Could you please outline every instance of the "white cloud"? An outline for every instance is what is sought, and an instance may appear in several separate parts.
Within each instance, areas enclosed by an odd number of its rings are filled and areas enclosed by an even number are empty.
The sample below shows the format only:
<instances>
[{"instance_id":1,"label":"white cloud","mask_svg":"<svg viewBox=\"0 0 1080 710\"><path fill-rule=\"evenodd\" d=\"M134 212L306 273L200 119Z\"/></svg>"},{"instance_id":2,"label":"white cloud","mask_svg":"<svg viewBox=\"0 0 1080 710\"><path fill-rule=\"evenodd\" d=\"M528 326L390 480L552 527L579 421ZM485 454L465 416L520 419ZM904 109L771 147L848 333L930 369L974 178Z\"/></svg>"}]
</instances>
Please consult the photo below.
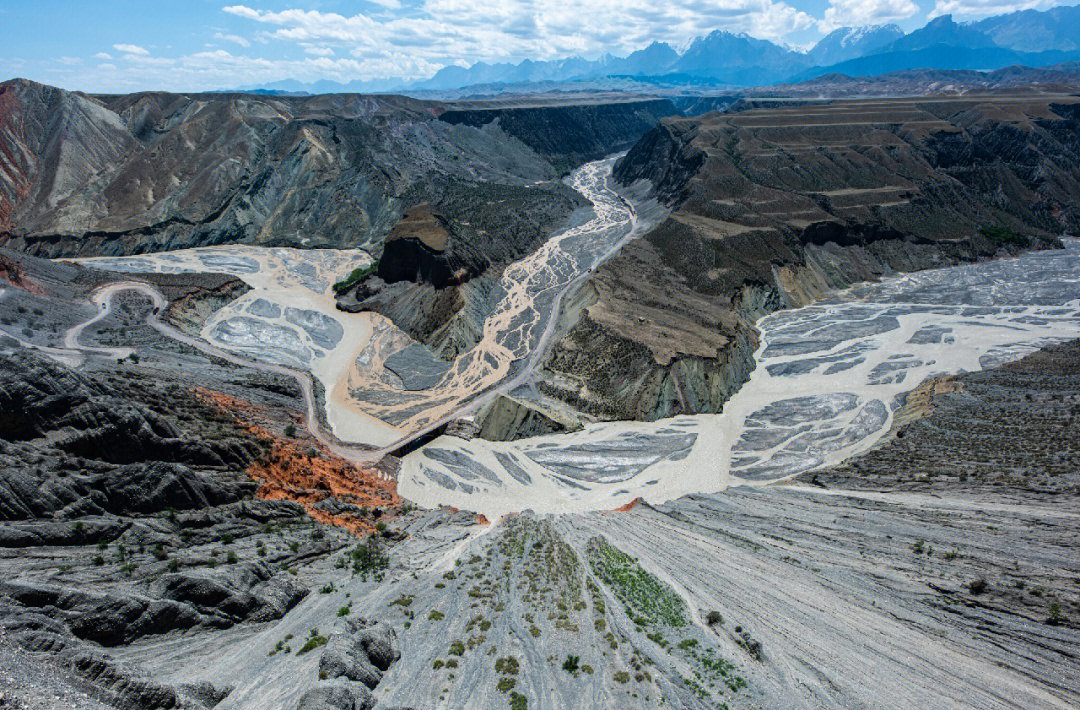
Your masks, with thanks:
<instances>
[{"instance_id":1,"label":"white cloud","mask_svg":"<svg viewBox=\"0 0 1080 710\"><path fill-rule=\"evenodd\" d=\"M825 11L823 19L818 22L819 29L826 33L841 27L855 27L867 25L876 25L899 21L912 17L919 12L919 7L911 0L830 0L830 5Z\"/></svg>"},{"instance_id":2,"label":"white cloud","mask_svg":"<svg viewBox=\"0 0 1080 710\"><path fill-rule=\"evenodd\" d=\"M1030 9L1047 9L1062 3L1048 0L938 0L928 15L928 20L942 15L949 14L966 19L978 18Z\"/></svg>"},{"instance_id":3,"label":"white cloud","mask_svg":"<svg viewBox=\"0 0 1080 710\"><path fill-rule=\"evenodd\" d=\"M304 48L305 53L317 56L333 56L334 50L328 47L308 46Z\"/></svg>"},{"instance_id":4,"label":"white cloud","mask_svg":"<svg viewBox=\"0 0 1080 710\"><path fill-rule=\"evenodd\" d=\"M144 56L149 54L148 50L140 46L131 44L114 44L113 48L118 51L127 54Z\"/></svg>"},{"instance_id":5,"label":"white cloud","mask_svg":"<svg viewBox=\"0 0 1080 710\"><path fill-rule=\"evenodd\" d=\"M112 56L105 52L99 52L94 55L94 58L104 60L111 60Z\"/></svg>"},{"instance_id":6,"label":"white cloud","mask_svg":"<svg viewBox=\"0 0 1080 710\"><path fill-rule=\"evenodd\" d=\"M250 41L243 37L235 34L227 34L220 32L216 32L213 38L235 43L245 48L250 47Z\"/></svg>"},{"instance_id":7,"label":"white cloud","mask_svg":"<svg viewBox=\"0 0 1080 710\"><path fill-rule=\"evenodd\" d=\"M320 54L306 48L341 48L361 63L361 80L388 75L413 78L429 75L441 66L452 63L495 62L554 59L575 55L596 56L605 51L624 55L657 40L683 46L691 39L720 28L778 41L791 32L812 28L816 19L780 0L577 0L503 0L481 3L471 0L423 0L421 5L408 13L360 13L350 16L314 10L288 9L274 12L237 4L222 8L226 13L267 26L261 37L302 45L309 54Z\"/></svg>"},{"instance_id":8,"label":"white cloud","mask_svg":"<svg viewBox=\"0 0 1080 710\"><path fill-rule=\"evenodd\" d=\"M82 59L78 57L62 56L56 59L60 63L68 66L72 66L77 65L82 63Z\"/></svg>"}]
</instances>

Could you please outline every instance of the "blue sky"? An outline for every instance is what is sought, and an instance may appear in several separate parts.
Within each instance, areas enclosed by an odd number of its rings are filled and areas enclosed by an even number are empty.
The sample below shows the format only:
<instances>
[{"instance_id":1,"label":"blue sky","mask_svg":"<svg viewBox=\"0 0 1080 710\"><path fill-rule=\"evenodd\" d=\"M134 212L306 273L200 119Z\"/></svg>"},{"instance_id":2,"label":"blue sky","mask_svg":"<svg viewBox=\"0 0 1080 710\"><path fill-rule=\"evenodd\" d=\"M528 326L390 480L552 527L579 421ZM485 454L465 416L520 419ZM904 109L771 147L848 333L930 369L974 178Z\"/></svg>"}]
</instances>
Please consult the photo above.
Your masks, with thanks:
<instances>
[{"instance_id":1,"label":"blue sky","mask_svg":"<svg viewBox=\"0 0 1080 710\"><path fill-rule=\"evenodd\" d=\"M322 79L339 81L428 77L443 65L600 55L606 51L620 56L658 39L680 48L694 37L721 28L803 48L838 26L895 22L908 31L941 14L951 13L959 22L1026 8L1042 9L1076 0L803 0L358 0L209 0L4 0L0 5L0 79L20 76L71 89L100 92L153 89L194 90L250 86L289 78L307 82Z\"/></svg>"}]
</instances>

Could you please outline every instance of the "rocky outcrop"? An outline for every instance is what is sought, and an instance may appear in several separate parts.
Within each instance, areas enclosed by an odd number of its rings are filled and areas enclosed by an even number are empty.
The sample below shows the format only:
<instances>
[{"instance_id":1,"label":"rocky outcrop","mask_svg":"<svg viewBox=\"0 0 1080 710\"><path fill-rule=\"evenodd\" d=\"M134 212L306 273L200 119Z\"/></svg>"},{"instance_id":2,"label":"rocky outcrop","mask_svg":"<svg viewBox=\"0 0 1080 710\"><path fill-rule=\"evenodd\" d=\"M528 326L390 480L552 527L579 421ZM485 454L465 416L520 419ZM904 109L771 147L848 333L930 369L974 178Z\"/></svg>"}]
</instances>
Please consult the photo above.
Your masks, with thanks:
<instances>
[{"instance_id":1,"label":"rocky outcrop","mask_svg":"<svg viewBox=\"0 0 1080 710\"><path fill-rule=\"evenodd\" d=\"M896 416L892 430L876 448L835 468L803 476L821 485L866 490L912 491L922 492L948 490L952 493L991 495L1004 493L1024 499L1051 496L1061 503L1080 496L1080 450L1075 443L1080 435L1080 423L1072 396L1080 385L1080 340L1046 347L1019 360L993 369L934 379L908 395L904 408Z\"/></svg>"},{"instance_id":2,"label":"rocky outcrop","mask_svg":"<svg viewBox=\"0 0 1080 710\"><path fill-rule=\"evenodd\" d=\"M456 185L428 186L427 201L409 211L389 234L376 273L337 294L339 308L348 311L372 310L388 317L399 327L440 354L450 358L476 344L504 266L535 250L551 235L567 224L585 205L583 197L565 185L523 187L487 184L463 192Z\"/></svg>"},{"instance_id":3,"label":"rocky outcrop","mask_svg":"<svg viewBox=\"0 0 1080 710\"><path fill-rule=\"evenodd\" d=\"M678 109L667 98L636 101L624 101L602 104L587 104L555 106L488 108L481 106L449 109L439 116L442 121L479 127L494 122L504 131L520 140L561 170L568 171L571 167L628 148L663 117L678 114Z\"/></svg>"},{"instance_id":4,"label":"rocky outcrop","mask_svg":"<svg viewBox=\"0 0 1080 710\"><path fill-rule=\"evenodd\" d=\"M500 394L489 404L481 408L476 414L474 423L475 435L481 438L493 441L507 441L553 433L575 431L582 428L582 421L570 414L535 402Z\"/></svg>"},{"instance_id":5,"label":"rocky outcrop","mask_svg":"<svg viewBox=\"0 0 1080 710\"><path fill-rule=\"evenodd\" d=\"M365 619L353 619L346 622L344 631L332 634L328 639L319 661L318 674L319 681L302 695L296 706L296 710L370 710L374 705L372 693L392 664L400 658L395 631L386 623L373 624Z\"/></svg>"},{"instance_id":6,"label":"rocky outcrop","mask_svg":"<svg viewBox=\"0 0 1080 710\"><path fill-rule=\"evenodd\" d=\"M148 513L164 509L196 509L233 502L252 493L253 483L192 468L246 467L262 450L256 439L239 430L231 436L193 436L181 430L172 415L185 409L197 415L192 422L198 430L221 418L212 409L201 406L189 393L176 386L153 406L130 396L140 385L117 378L111 383L96 381L44 359L29 354L0 359L0 407L0 459L5 463L0 472L0 519L15 520L44 517L55 514L84 515ZM45 466L29 463L45 455Z\"/></svg>"},{"instance_id":7,"label":"rocky outcrop","mask_svg":"<svg viewBox=\"0 0 1080 710\"><path fill-rule=\"evenodd\" d=\"M168 321L180 329L191 334L199 334L205 324L218 309L246 293L251 288L239 279L222 276L218 278L213 275L205 275L202 280L208 283L191 284L192 279L188 276L183 287L170 289L168 283L170 275L154 275L154 282L170 301L166 314ZM169 290L181 292L176 293Z\"/></svg>"},{"instance_id":8,"label":"rocky outcrop","mask_svg":"<svg viewBox=\"0 0 1080 710\"><path fill-rule=\"evenodd\" d=\"M549 356L544 391L598 417L650 419L681 413L717 411L753 370L754 320L773 310L804 305L833 289L897 272L930 268L1057 245L1056 235L1073 228L1080 186L1079 104L1070 97L1045 97L1021 101L983 97L976 99L875 100L750 109L735 113L666 119L616 164L615 177L625 184L648 181L659 198L677 209L645 237L630 244L594 274L578 296L583 306Z\"/></svg>"}]
</instances>

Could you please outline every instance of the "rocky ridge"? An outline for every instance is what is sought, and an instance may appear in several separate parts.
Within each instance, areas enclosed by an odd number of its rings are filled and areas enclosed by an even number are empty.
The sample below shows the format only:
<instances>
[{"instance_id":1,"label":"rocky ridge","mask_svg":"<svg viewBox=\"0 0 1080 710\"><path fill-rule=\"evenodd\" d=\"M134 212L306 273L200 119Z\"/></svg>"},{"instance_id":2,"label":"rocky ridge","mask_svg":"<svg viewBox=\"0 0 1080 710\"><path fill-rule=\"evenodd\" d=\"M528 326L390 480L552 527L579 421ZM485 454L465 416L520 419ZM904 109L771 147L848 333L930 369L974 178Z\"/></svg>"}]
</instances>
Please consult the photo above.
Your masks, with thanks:
<instances>
[{"instance_id":1,"label":"rocky ridge","mask_svg":"<svg viewBox=\"0 0 1080 710\"><path fill-rule=\"evenodd\" d=\"M366 246L379 253L382 239L408 207L448 194L500 188L510 200L523 199L516 210L502 210L501 229L515 224L508 216L530 211L528 184L548 183L559 175L570 156L606 152L631 143L672 106L631 101L604 108L574 106L551 108L545 140L532 139L527 122L518 121L513 135L492 122L438 120L447 111L443 104L394 96L341 95L292 97L245 94L170 94L161 92L91 96L18 79L0 83L0 243L44 256L113 255L234 242L312 247ZM598 126L579 126L592 137L586 146L564 128L595 120ZM441 206L450 221L469 221L454 210L468 203L454 200Z\"/></svg>"}]
</instances>

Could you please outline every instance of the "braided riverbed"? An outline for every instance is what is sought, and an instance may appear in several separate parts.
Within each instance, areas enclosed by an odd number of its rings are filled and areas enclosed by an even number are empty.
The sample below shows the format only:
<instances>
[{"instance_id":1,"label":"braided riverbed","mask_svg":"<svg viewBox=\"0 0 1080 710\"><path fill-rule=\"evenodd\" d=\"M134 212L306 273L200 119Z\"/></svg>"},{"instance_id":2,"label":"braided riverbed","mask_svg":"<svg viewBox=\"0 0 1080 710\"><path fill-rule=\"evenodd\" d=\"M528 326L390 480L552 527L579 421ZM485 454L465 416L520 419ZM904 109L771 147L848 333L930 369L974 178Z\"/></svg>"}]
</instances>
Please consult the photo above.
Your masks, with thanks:
<instances>
[{"instance_id":1,"label":"braided riverbed","mask_svg":"<svg viewBox=\"0 0 1080 710\"><path fill-rule=\"evenodd\" d=\"M510 511L567 512L614 508L638 497L657 503L695 492L714 492L733 485L762 485L840 461L869 447L888 430L904 394L929 377L986 368L1080 334L1080 240L1066 239L1064 249L1031 253L1012 259L919 272L855 287L809 307L775 313L757 322L761 337L754 373L718 414L684 416L653 422L613 422L588 425L581 431L502 443L444 436L402 459L398 492L424 506L451 505L496 517ZM217 346L255 359L309 370L324 386L327 421L338 438L379 447L434 428L474 406L481 396L527 386L545 351L561 299L587 272L648 226L610 184L612 158L583 165L569 181L593 203L592 217L553 236L538 251L505 268L501 293L476 346L448 364L436 360L389 321L376 313L345 314L335 308L331 284L371 259L365 252L228 246L132 257L81 260L87 265L127 272L217 271L237 275L253 289L213 314L200 336ZM406 385L397 371L412 361L424 363L423 386Z\"/></svg>"}]
</instances>

